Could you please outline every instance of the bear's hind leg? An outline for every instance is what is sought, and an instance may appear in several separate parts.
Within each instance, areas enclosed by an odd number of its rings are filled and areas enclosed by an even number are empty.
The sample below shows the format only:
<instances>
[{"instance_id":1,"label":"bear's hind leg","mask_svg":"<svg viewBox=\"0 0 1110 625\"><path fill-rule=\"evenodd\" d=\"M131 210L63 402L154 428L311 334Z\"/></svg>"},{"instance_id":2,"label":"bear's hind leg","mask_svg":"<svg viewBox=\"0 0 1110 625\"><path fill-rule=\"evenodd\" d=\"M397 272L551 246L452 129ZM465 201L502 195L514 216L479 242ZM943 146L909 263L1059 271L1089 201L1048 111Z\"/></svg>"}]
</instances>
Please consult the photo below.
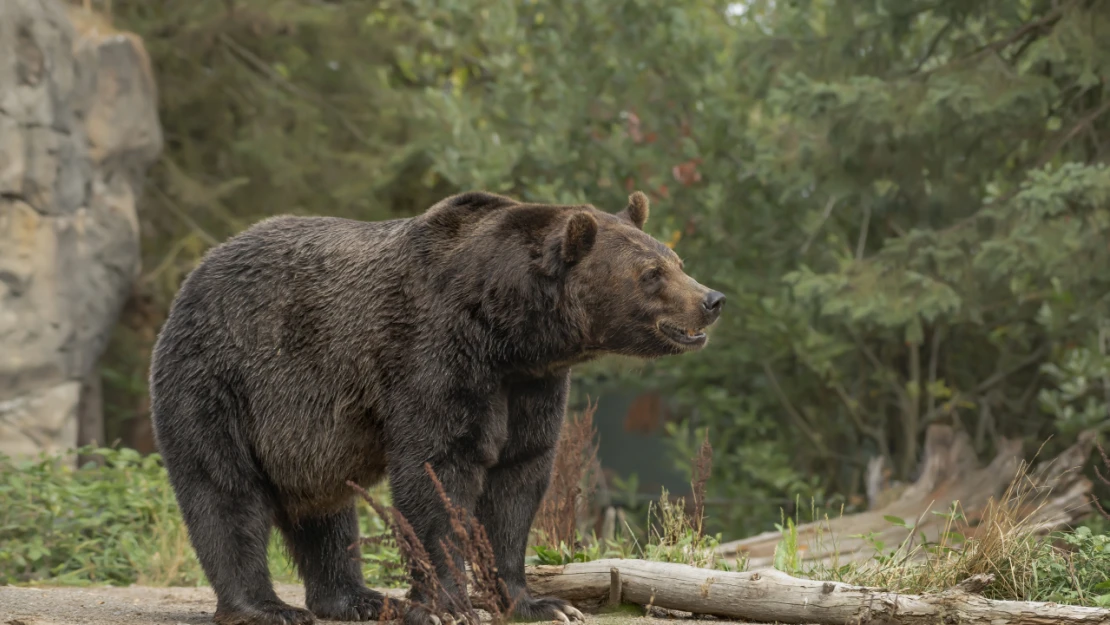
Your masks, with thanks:
<instances>
[{"instance_id":1,"label":"bear's hind leg","mask_svg":"<svg viewBox=\"0 0 1110 625\"><path fill-rule=\"evenodd\" d=\"M214 481L198 466L192 472L181 466L175 466L175 474L183 516L199 560L218 598L214 621L220 625L311 625L316 621L310 611L291 606L280 600L274 592L268 566L267 549L272 523L273 510L262 489L236 488L230 492Z\"/></svg>"},{"instance_id":2,"label":"bear's hind leg","mask_svg":"<svg viewBox=\"0 0 1110 625\"><path fill-rule=\"evenodd\" d=\"M349 549L358 539L357 514L353 503L337 513L327 516L303 518L295 522L281 520L279 524L306 587L306 605L317 617L330 620L349 621L379 620L385 610L395 619L402 615L402 604L366 587L362 574L357 549Z\"/></svg>"}]
</instances>

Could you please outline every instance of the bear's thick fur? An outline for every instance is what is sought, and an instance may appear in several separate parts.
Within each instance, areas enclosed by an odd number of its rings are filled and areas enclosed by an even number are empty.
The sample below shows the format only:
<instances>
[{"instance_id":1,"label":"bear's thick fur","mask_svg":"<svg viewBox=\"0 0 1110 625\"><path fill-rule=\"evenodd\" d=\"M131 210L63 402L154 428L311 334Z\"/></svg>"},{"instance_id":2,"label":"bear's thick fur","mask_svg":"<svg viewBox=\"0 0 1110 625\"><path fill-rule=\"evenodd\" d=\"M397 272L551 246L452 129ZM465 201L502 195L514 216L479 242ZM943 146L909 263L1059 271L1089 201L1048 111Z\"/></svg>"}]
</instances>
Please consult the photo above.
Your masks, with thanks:
<instances>
[{"instance_id":1,"label":"bear's thick fur","mask_svg":"<svg viewBox=\"0 0 1110 625\"><path fill-rule=\"evenodd\" d=\"M356 513L348 479L367 486L388 476L394 506L409 520L445 581L451 579L440 543L448 530L445 510L422 466L430 462L452 500L475 513L489 534L502 580L516 599L516 615L532 620L582 615L562 600L530 597L525 586L524 559L529 528L549 481L553 455L564 417L571 365L607 353L653 358L701 348L724 299L686 275L676 254L641 230L649 212L646 196L636 192L622 212L610 215L591 207L521 203L499 195L475 192L448 197L417 217L372 223L322 217L272 217L210 250L181 287L155 347L150 383L157 440L195 549L218 598L215 620L220 623L299 624L321 619L377 620L385 599L365 585L349 547L357 538ZM267 542L273 523L281 530L305 584L308 612L281 602L273 591L267 565ZM413 596L405 621L413 625L434 622L425 597Z\"/></svg>"}]
</instances>

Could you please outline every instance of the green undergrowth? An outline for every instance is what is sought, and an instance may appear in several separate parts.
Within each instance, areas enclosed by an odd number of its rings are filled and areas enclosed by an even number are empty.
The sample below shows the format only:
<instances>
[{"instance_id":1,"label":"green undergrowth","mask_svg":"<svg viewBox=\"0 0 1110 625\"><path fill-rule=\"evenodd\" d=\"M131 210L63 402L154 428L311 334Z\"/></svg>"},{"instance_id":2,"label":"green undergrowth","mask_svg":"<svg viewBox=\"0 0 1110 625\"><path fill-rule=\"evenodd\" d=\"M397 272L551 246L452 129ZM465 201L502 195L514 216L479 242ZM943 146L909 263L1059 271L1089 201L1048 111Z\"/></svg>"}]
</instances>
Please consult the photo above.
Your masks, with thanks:
<instances>
[{"instance_id":1,"label":"green undergrowth","mask_svg":"<svg viewBox=\"0 0 1110 625\"><path fill-rule=\"evenodd\" d=\"M972 530L969 526L957 501L947 511L930 513L943 517L937 540L927 540L914 527L922 521L885 517L885 523L907 530L907 538L895 546L882 543L877 532L851 537L863 540L874 555L856 562L840 557L838 537L819 531L809 542L799 536L800 514L776 524L781 536L774 553L773 568L798 577L841 582L913 594L943 591L974 575L988 574L994 579L981 593L988 598L1110 607L1110 536L1105 518L1096 517L1071 531L1040 535L1033 519L1038 509L1011 491L989 504ZM653 509L655 518L646 532L628 528L614 540L604 541L581 537L574 547L535 546L531 563L554 565L613 557L635 557L728 571L747 570L746 559L726 560L715 555L721 537L700 534L695 520L682 513L681 501L670 501L665 492ZM814 564L803 557L807 550L832 554L828 561ZM809 521L826 521L812 505ZM641 543L636 536L647 534L647 540Z\"/></svg>"},{"instance_id":2,"label":"green undergrowth","mask_svg":"<svg viewBox=\"0 0 1110 625\"><path fill-rule=\"evenodd\" d=\"M1034 517L1041 507L1031 505L1011 488L999 498L990 502L972 528L957 501L946 512L930 511L943 519L932 540L914 526L924 524L922 519L908 520L890 516L884 522L908 531L901 543L886 545L875 532L851 537L864 540L874 554L862 560L845 562L836 546L838 537L817 531L809 544L799 538L798 518L786 518L777 526L782 536L774 553L774 568L795 576L882 588L903 593L923 593L944 591L975 575L990 575L993 579L981 592L990 599L1049 602L1110 608L1110 540L1104 519L1097 517L1071 531L1041 534ZM833 554L831 558L815 564L802 558L806 548L819 552ZM810 508L814 519L818 521L815 508Z\"/></svg>"},{"instance_id":3,"label":"green undergrowth","mask_svg":"<svg viewBox=\"0 0 1110 625\"><path fill-rule=\"evenodd\" d=\"M743 569L745 563L731 561L717 556L717 548L721 541L721 534L710 535L703 532L696 517L686 514L684 498L672 499L664 488L658 501L649 502L646 529L636 528L627 523L616 531L611 539L600 539L593 533L584 537L580 532L573 546L561 541L557 546L541 542L531 548L530 564L545 565L559 565L608 558L632 558L680 564L726 571Z\"/></svg>"},{"instance_id":4,"label":"green undergrowth","mask_svg":"<svg viewBox=\"0 0 1110 625\"><path fill-rule=\"evenodd\" d=\"M75 453L100 455L104 463L74 468L73 453L62 462L47 457L19 463L0 457L0 584L192 586L207 583L193 551L159 455L142 456L130 449L82 449ZM990 598L1110 606L1110 538L1101 517L1070 532L1039 537L1029 519L1018 516L1018 510L1028 510L1016 498L1004 498L988 507L974 533L966 529L958 503L947 512L939 539L929 542L912 529L916 520L889 518L887 522L910 530L908 539L897 545L883 545L874 534L864 537L876 553L868 560L839 565L806 563L798 535L798 518L785 518L779 527L782 537L775 554L774 567L797 576L882 587L901 592L926 592L946 589L974 574L989 573L995 578L983 593ZM607 540L580 535L574 545L535 545L529 556L530 564L562 564L608 558L639 558L723 570L745 570L747 562L721 559L715 553L722 537L703 533L680 499L671 499L666 492L650 505L645 529L625 524ZM403 586L405 582L396 545L376 515L367 506L359 505L360 532L370 543L361 550L366 581L375 586ZM276 531L268 550L274 580L294 583L298 579ZM384 485L371 493L380 501L389 501Z\"/></svg>"},{"instance_id":5,"label":"green undergrowth","mask_svg":"<svg viewBox=\"0 0 1110 625\"><path fill-rule=\"evenodd\" d=\"M0 584L108 585L191 586L207 583L193 550L159 455L144 456L131 449L83 448L61 458L44 456L32 461L15 462L0 454ZM362 549L363 568L368 583L378 586L400 585L396 548L389 539L382 539L375 548ZM275 581L296 582L296 576L278 532L273 533L269 547L270 568ZM384 529L378 517L359 506L361 533L365 536L380 536ZM77 469L73 460L76 455L97 455L103 459L102 467L91 462ZM384 490L375 496L386 497Z\"/></svg>"}]
</instances>

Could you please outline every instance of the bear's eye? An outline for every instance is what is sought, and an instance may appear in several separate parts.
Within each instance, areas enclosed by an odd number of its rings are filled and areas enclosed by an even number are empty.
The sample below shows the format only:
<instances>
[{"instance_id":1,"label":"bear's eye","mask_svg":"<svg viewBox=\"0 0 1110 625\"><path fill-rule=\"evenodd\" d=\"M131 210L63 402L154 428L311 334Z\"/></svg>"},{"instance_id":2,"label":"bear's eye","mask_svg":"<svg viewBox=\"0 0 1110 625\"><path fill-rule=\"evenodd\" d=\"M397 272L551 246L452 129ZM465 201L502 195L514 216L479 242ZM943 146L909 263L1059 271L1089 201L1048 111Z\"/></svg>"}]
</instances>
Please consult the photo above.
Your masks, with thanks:
<instances>
[{"instance_id":1,"label":"bear's eye","mask_svg":"<svg viewBox=\"0 0 1110 625\"><path fill-rule=\"evenodd\" d=\"M642 279L646 282L653 282L659 280L662 276L663 270L659 267L653 267L647 271L643 274Z\"/></svg>"}]
</instances>

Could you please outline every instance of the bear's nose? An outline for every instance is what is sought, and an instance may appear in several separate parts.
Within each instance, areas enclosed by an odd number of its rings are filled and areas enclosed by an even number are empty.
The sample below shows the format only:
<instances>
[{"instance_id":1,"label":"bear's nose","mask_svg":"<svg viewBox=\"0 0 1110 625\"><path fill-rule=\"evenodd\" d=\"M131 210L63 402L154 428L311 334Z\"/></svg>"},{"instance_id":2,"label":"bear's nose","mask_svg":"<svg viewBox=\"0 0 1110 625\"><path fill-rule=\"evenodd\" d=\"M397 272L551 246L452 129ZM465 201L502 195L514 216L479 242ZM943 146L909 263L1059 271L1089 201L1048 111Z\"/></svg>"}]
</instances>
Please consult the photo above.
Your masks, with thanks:
<instances>
[{"instance_id":1,"label":"bear's nose","mask_svg":"<svg viewBox=\"0 0 1110 625\"><path fill-rule=\"evenodd\" d=\"M716 291L710 291L706 296L702 303L704 310L715 318L719 315L726 299L725 295Z\"/></svg>"}]
</instances>

